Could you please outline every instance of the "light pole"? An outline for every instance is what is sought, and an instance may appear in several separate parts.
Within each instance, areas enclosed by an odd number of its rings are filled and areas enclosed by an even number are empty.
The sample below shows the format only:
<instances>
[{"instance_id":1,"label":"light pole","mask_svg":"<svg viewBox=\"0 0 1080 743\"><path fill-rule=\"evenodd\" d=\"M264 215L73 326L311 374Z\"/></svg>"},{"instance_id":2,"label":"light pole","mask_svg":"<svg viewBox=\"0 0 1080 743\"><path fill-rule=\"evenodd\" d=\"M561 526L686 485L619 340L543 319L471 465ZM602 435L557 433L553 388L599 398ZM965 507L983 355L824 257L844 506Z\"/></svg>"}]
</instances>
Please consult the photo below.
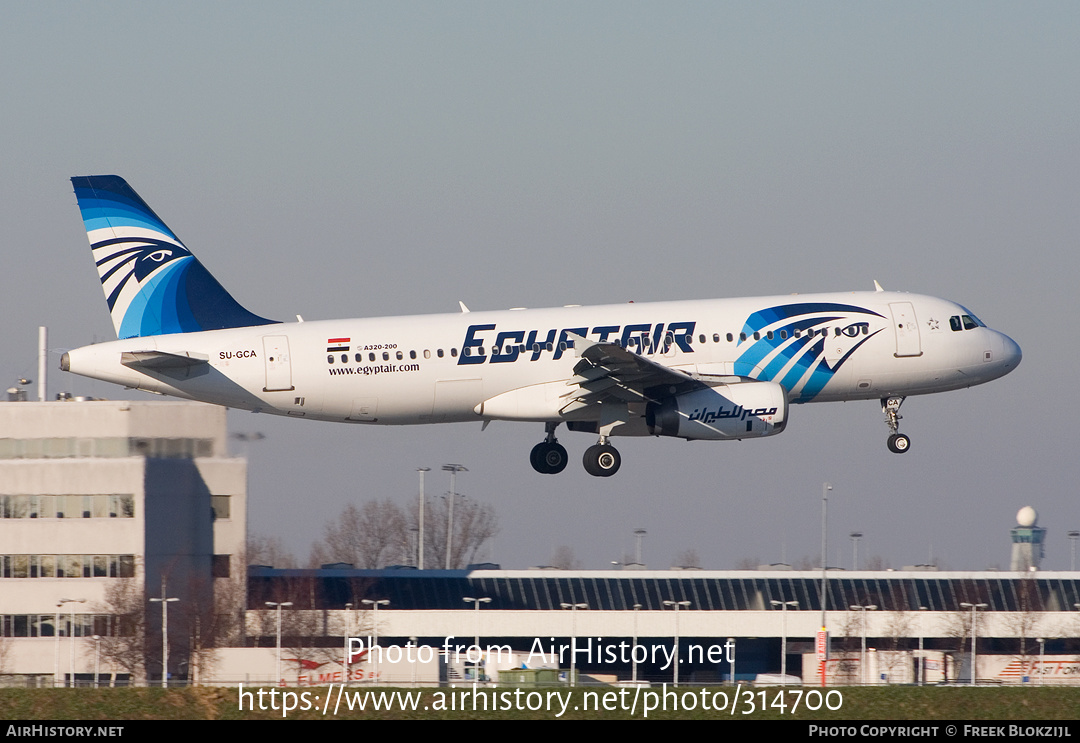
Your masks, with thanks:
<instances>
[{"instance_id":1,"label":"light pole","mask_svg":"<svg viewBox=\"0 0 1080 743\"><path fill-rule=\"evenodd\" d=\"M351 612L353 605L350 601L345 604L343 650L343 654L342 671L343 669L342 682L343 686L347 685L349 680L349 658L350 620Z\"/></svg>"},{"instance_id":2,"label":"light pole","mask_svg":"<svg viewBox=\"0 0 1080 743\"><path fill-rule=\"evenodd\" d=\"M675 629L673 646L674 660L673 685L678 688L679 676L679 610L688 606L692 603L687 600L680 601L668 600L664 600L662 605L672 607L675 612Z\"/></svg>"},{"instance_id":3,"label":"light pole","mask_svg":"<svg viewBox=\"0 0 1080 743\"><path fill-rule=\"evenodd\" d=\"M478 598L472 597L464 597L463 601L467 603L473 603L475 610L475 628L474 645L477 649L478 655L478 659L474 666L474 683L479 680L480 670L480 661L482 657L479 644L480 626L480 618L479 611L482 603L490 603L492 599L489 597L482 597Z\"/></svg>"},{"instance_id":4,"label":"light pole","mask_svg":"<svg viewBox=\"0 0 1080 743\"><path fill-rule=\"evenodd\" d=\"M451 484L451 490L448 511L445 563L445 569L450 571L451 565L453 526L453 518L454 502L456 498L456 474L459 472L468 472L467 468L459 464L444 464L441 470L450 472Z\"/></svg>"},{"instance_id":5,"label":"light pole","mask_svg":"<svg viewBox=\"0 0 1080 743\"><path fill-rule=\"evenodd\" d=\"M776 606L780 606L782 611L782 645L781 668L781 684L786 686L786 644L787 640L786 635L786 612L789 605L793 607L798 607L798 601L794 600L790 601L786 601L770 600L770 604Z\"/></svg>"},{"instance_id":6,"label":"light pole","mask_svg":"<svg viewBox=\"0 0 1080 743\"><path fill-rule=\"evenodd\" d=\"M925 678L925 667L924 644L925 628L922 621L924 614L920 614L919 629L919 656L917 670L917 681L919 686L923 686ZM919 606L920 612L925 612L928 608L925 606Z\"/></svg>"},{"instance_id":7,"label":"light pole","mask_svg":"<svg viewBox=\"0 0 1080 743\"><path fill-rule=\"evenodd\" d=\"M635 687L637 686L637 669L636 650L638 639L638 620L639 612L642 607L642 604L633 604L634 618L634 625L633 642L631 650L632 652L632 682Z\"/></svg>"},{"instance_id":8,"label":"light pole","mask_svg":"<svg viewBox=\"0 0 1080 743\"><path fill-rule=\"evenodd\" d=\"M1043 681L1044 662L1045 638L1036 638L1036 639L1040 646L1039 659L1039 673L1037 679L1038 685L1042 685Z\"/></svg>"},{"instance_id":9,"label":"light pole","mask_svg":"<svg viewBox=\"0 0 1080 743\"><path fill-rule=\"evenodd\" d=\"M855 531L849 534L853 547L853 571L858 571L858 543L864 536L862 532Z\"/></svg>"},{"instance_id":10,"label":"light pole","mask_svg":"<svg viewBox=\"0 0 1080 743\"><path fill-rule=\"evenodd\" d=\"M54 687L61 684L60 663L60 620L61 614L60 610L65 603L84 603L87 599L77 599L61 598L57 604L54 621L54 661L55 665L54 674ZM74 686L74 666L72 665L71 669L72 681ZM67 685L65 680L64 686Z\"/></svg>"},{"instance_id":11,"label":"light pole","mask_svg":"<svg viewBox=\"0 0 1080 743\"><path fill-rule=\"evenodd\" d=\"M373 600L369 599L362 599L361 603L373 607L374 611L374 644L376 648L379 648L379 633L378 616L379 606L390 605L390 599ZM379 677L381 662L381 649L378 649L376 654L375 673L371 679L373 683Z\"/></svg>"},{"instance_id":12,"label":"light pole","mask_svg":"<svg viewBox=\"0 0 1080 743\"><path fill-rule=\"evenodd\" d=\"M571 610L572 618L571 647L571 658L570 677L568 681L571 686L576 686L576 679L575 675L576 663L576 609L588 609L588 604L584 603L560 603L560 607L565 610L567 609Z\"/></svg>"},{"instance_id":13,"label":"light pole","mask_svg":"<svg viewBox=\"0 0 1080 743\"><path fill-rule=\"evenodd\" d=\"M276 683L280 685L283 680L281 670L281 645L282 623L282 611L283 607L292 606L293 602L272 602L266 601L265 606L276 608L277 617L276 640L276 669L277 681Z\"/></svg>"},{"instance_id":14,"label":"light pole","mask_svg":"<svg viewBox=\"0 0 1080 743\"><path fill-rule=\"evenodd\" d=\"M821 625L819 634L821 650L819 650L820 684L824 688L826 681L826 662L828 658L828 640L826 620L827 576L827 494L833 489L831 484L824 482L822 489L821 566L822 571L820 596L821 612Z\"/></svg>"},{"instance_id":15,"label":"light pole","mask_svg":"<svg viewBox=\"0 0 1080 743\"><path fill-rule=\"evenodd\" d=\"M1071 551L1071 571L1076 571L1076 550L1077 540L1080 539L1080 531L1070 530L1067 534L1070 541Z\"/></svg>"},{"instance_id":16,"label":"light pole","mask_svg":"<svg viewBox=\"0 0 1080 743\"><path fill-rule=\"evenodd\" d=\"M431 470L427 467L420 467L416 469L419 474L419 494L418 527L417 566L418 570L424 570L424 534L426 503L425 486L425 473Z\"/></svg>"},{"instance_id":17,"label":"light pole","mask_svg":"<svg viewBox=\"0 0 1080 743\"><path fill-rule=\"evenodd\" d=\"M735 657L736 659L735 650L735 637L728 637L727 640L726 648L730 648L731 654L729 657L731 672L731 685L736 685L735 676Z\"/></svg>"},{"instance_id":18,"label":"light pole","mask_svg":"<svg viewBox=\"0 0 1080 743\"><path fill-rule=\"evenodd\" d=\"M970 608L972 613L972 646L971 669L971 685L975 685L976 681L976 676L977 654L976 650L977 630L977 624L976 613L978 609L985 609L988 605L985 603L978 603L974 604L966 602L961 602L960 606L966 608Z\"/></svg>"},{"instance_id":19,"label":"light pole","mask_svg":"<svg viewBox=\"0 0 1080 743\"><path fill-rule=\"evenodd\" d=\"M101 636L96 634L92 636L95 644L94 676L94 688L98 688L100 675L99 674L100 644Z\"/></svg>"},{"instance_id":20,"label":"light pole","mask_svg":"<svg viewBox=\"0 0 1080 743\"><path fill-rule=\"evenodd\" d=\"M862 611L861 632L861 658L860 663L862 670L861 674L862 678L861 684L867 685L866 642L867 631L866 624L866 611L878 609L876 605L850 605L850 610Z\"/></svg>"},{"instance_id":21,"label":"light pole","mask_svg":"<svg viewBox=\"0 0 1080 743\"><path fill-rule=\"evenodd\" d=\"M168 624L167 620L168 612L168 604L179 601L179 598L173 597L167 597L166 582L165 578L162 578L162 596L159 598L149 598L150 603L162 603L162 679L161 684L162 688L167 688L168 674Z\"/></svg>"}]
</instances>

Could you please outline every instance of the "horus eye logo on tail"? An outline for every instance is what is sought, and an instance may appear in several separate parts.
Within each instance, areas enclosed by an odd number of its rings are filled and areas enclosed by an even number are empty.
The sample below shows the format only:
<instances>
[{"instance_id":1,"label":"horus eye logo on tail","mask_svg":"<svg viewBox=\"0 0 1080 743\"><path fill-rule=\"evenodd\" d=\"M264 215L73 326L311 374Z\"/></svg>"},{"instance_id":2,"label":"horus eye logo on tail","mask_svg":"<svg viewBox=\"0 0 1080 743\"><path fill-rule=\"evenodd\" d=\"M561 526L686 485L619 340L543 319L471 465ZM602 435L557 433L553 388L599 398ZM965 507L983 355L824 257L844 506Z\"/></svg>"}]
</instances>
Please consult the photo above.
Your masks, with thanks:
<instances>
[{"instance_id":1,"label":"horus eye logo on tail","mask_svg":"<svg viewBox=\"0 0 1080 743\"><path fill-rule=\"evenodd\" d=\"M126 338L270 324L275 322L250 313L233 299L154 212L122 178L112 175L71 178L100 278L118 338Z\"/></svg>"}]
</instances>

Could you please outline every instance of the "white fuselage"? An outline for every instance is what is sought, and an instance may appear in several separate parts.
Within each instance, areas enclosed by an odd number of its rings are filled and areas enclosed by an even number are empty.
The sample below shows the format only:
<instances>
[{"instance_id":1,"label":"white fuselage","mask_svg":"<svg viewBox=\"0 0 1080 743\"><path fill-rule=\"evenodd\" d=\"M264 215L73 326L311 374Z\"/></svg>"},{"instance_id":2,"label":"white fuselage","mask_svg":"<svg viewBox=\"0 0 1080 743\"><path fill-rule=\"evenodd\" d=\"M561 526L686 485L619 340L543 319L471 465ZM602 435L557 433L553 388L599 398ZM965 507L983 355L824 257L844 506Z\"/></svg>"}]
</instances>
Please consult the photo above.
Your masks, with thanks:
<instances>
[{"instance_id":1,"label":"white fuselage","mask_svg":"<svg viewBox=\"0 0 1080 743\"><path fill-rule=\"evenodd\" d=\"M893 292L843 293L592 306L305 322L133 338L73 349L65 357L64 368L74 373L135 388L244 409L330 421L384 424L413 424L494 419L544 421L597 419L599 406L568 409L566 399L578 360L572 337L618 344L666 367L693 373L780 382L791 402L873 399L932 393L972 386L1003 376L1020 362L1020 347L1008 337L980 324L957 327L954 319L971 315L964 307L943 299ZM150 351L185 354L205 362L190 366L158 369L121 364L124 353Z\"/></svg>"}]
</instances>

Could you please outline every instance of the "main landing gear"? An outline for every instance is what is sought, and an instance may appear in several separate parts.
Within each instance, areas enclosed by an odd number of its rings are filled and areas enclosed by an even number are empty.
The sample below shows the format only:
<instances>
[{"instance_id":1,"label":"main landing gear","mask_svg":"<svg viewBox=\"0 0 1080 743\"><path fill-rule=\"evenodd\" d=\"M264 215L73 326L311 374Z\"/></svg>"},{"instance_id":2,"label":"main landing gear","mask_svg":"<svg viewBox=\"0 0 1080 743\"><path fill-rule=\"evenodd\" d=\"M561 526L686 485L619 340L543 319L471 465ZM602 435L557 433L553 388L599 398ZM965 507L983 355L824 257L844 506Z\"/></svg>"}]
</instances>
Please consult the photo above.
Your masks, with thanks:
<instances>
[{"instance_id":1,"label":"main landing gear","mask_svg":"<svg viewBox=\"0 0 1080 743\"><path fill-rule=\"evenodd\" d=\"M544 441L536 445L531 451L530 459L533 469L543 474L557 474L564 470L568 462L568 455L566 449L559 444L554 434L559 423L545 422L546 437Z\"/></svg>"},{"instance_id":2,"label":"main landing gear","mask_svg":"<svg viewBox=\"0 0 1080 743\"><path fill-rule=\"evenodd\" d=\"M891 452L900 454L905 453L909 450L911 443L909 437L898 432L899 422L902 418L899 414L899 410L905 398L901 396L895 396L881 399L882 409L886 416L886 422L890 429L891 433L887 440L887 447Z\"/></svg>"},{"instance_id":3,"label":"main landing gear","mask_svg":"<svg viewBox=\"0 0 1080 743\"><path fill-rule=\"evenodd\" d=\"M559 423L545 422L546 439L532 448L530 461L535 471L544 474L556 474L562 472L567 465L568 457L566 449L560 445L554 435ZM586 471L593 476L606 477L614 475L621 467L621 456L616 448L608 444L606 436L601 436L599 442L585 451L583 458L583 464Z\"/></svg>"}]
</instances>

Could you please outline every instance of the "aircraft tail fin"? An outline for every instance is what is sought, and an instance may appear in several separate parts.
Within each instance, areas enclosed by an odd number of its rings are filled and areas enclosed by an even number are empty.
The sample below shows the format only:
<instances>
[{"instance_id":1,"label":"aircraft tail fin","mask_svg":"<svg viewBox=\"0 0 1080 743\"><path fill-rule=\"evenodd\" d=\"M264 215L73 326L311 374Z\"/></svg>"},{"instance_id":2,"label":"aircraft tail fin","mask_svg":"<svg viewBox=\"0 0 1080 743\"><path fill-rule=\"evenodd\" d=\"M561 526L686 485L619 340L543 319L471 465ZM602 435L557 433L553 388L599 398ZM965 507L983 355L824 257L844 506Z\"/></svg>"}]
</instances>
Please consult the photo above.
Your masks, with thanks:
<instances>
[{"instance_id":1,"label":"aircraft tail fin","mask_svg":"<svg viewBox=\"0 0 1080 743\"><path fill-rule=\"evenodd\" d=\"M270 324L278 322L257 316L242 307L202 265L154 212L122 178L114 175L79 176L71 179L118 339Z\"/></svg>"}]
</instances>

